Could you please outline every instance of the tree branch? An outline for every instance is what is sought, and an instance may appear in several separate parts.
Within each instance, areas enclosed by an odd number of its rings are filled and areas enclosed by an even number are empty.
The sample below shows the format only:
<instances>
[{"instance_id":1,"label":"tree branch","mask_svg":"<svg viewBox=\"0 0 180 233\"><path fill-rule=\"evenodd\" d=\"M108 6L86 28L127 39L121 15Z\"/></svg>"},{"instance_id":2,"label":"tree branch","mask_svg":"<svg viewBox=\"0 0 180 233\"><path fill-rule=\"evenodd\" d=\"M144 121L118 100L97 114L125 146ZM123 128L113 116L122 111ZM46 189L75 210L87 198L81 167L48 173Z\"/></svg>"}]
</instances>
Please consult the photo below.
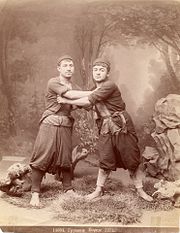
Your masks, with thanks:
<instances>
[{"instance_id":1,"label":"tree branch","mask_svg":"<svg viewBox=\"0 0 180 233\"><path fill-rule=\"evenodd\" d=\"M177 40L172 39L174 38L169 35L166 35L166 37L172 41L172 45L173 43L175 47L179 54L180 54L180 49L176 41Z\"/></svg>"},{"instance_id":2,"label":"tree branch","mask_svg":"<svg viewBox=\"0 0 180 233\"><path fill-rule=\"evenodd\" d=\"M100 36L99 42L97 47L96 56L97 57L99 53L101 48L103 45L104 44L108 42L109 41L103 42L102 43L103 39L103 38L107 30L111 30L110 29L114 24L111 22L105 26L104 27L104 28L101 33Z\"/></svg>"},{"instance_id":3,"label":"tree branch","mask_svg":"<svg viewBox=\"0 0 180 233\"><path fill-rule=\"evenodd\" d=\"M176 74L171 64L171 62L169 56L169 50L167 45L164 46L164 51L165 53L163 57L168 71L171 78L173 82L174 87L178 90L180 89L180 81L176 75Z\"/></svg>"},{"instance_id":4,"label":"tree branch","mask_svg":"<svg viewBox=\"0 0 180 233\"><path fill-rule=\"evenodd\" d=\"M163 37L161 36L157 33L155 33L156 36L165 43L170 46L176 50L177 50L178 54L180 54L180 48L178 47L176 46L178 45L174 44L171 42L167 40Z\"/></svg>"},{"instance_id":5,"label":"tree branch","mask_svg":"<svg viewBox=\"0 0 180 233\"><path fill-rule=\"evenodd\" d=\"M170 30L177 35L177 36L180 41L180 34L176 28L171 26L169 26Z\"/></svg>"},{"instance_id":6,"label":"tree branch","mask_svg":"<svg viewBox=\"0 0 180 233\"><path fill-rule=\"evenodd\" d=\"M151 43L154 47L158 49L159 52L165 55L165 51L163 51L153 40Z\"/></svg>"}]
</instances>

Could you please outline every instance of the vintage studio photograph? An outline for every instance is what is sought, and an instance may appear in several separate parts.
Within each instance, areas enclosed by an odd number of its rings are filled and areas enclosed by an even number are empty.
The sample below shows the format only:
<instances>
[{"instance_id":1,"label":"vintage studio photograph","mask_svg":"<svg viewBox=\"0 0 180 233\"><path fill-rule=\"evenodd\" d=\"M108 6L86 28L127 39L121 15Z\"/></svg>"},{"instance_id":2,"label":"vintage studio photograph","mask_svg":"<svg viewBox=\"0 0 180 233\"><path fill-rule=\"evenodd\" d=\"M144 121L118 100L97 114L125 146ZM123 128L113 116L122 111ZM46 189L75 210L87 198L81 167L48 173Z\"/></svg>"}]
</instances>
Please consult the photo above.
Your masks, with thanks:
<instances>
[{"instance_id":1,"label":"vintage studio photograph","mask_svg":"<svg viewBox=\"0 0 180 233\"><path fill-rule=\"evenodd\" d=\"M154 232L179 232L180 200L180 1L91 0L0 0L0 232L28 233L55 232L83 233L88 232Z\"/></svg>"}]
</instances>

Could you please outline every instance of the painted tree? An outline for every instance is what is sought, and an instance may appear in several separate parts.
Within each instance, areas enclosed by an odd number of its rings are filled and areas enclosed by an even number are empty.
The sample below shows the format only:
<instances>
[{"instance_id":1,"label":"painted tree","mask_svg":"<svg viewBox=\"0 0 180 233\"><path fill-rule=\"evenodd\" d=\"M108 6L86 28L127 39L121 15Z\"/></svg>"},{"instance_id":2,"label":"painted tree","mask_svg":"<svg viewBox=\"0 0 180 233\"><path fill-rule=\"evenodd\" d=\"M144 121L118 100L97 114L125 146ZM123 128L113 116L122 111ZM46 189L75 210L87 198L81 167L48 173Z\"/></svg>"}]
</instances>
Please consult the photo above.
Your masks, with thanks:
<instances>
[{"instance_id":1,"label":"painted tree","mask_svg":"<svg viewBox=\"0 0 180 233\"><path fill-rule=\"evenodd\" d=\"M154 90L146 91L143 105L139 112L138 116L143 117L141 122L148 118L152 114L154 105L158 98L159 98L170 93L179 93L180 89L180 61L179 57L180 53L180 16L180 4L177 2L166 2L162 4L162 2L133 2L118 2L114 1L109 4L109 19L113 22L113 28L114 32L111 40L115 40L119 43L128 46L153 46L160 53L162 60L166 67L166 71L161 77L159 84L152 86Z\"/></svg>"},{"instance_id":2,"label":"painted tree","mask_svg":"<svg viewBox=\"0 0 180 233\"><path fill-rule=\"evenodd\" d=\"M115 23L115 29L121 36L122 40L126 40L130 45L135 44L147 44L156 48L160 53L166 66L169 77L174 86L178 91L180 88L179 67L180 45L180 28L179 24L180 20L180 4L176 2L164 2L162 5L162 2L152 2L146 3L138 2L130 3L132 4L125 3L118 6L118 2L114 5L115 9L116 9L112 15L112 19Z\"/></svg>"},{"instance_id":3,"label":"painted tree","mask_svg":"<svg viewBox=\"0 0 180 233\"><path fill-rule=\"evenodd\" d=\"M90 87L90 75L91 77L90 67L94 58L103 54L106 47L115 43L118 43L127 46L152 46L158 50L167 69L168 77L170 82L176 91L179 92L180 88L180 80L179 76L180 72L180 58L179 60L180 52L180 28L179 24L180 18L180 4L176 2L165 2L163 5L162 2L125 2L109 1L103 4L96 2L86 6L82 15L78 20L75 32L75 39L77 43L79 63L80 72L83 82L83 86Z\"/></svg>"},{"instance_id":4,"label":"painted tree","mask_svg":"<svg viewBox=\"0 0 180 233\"><path fill-rule=\"evenodd\" d=\"M75 31L74 35L76 43L77 50L78 66L79 68L83 86L85 88L89 88L93 85L91 76L91 72L92 64L93 60L99 56L103 56L104 50L107 46L113 43L113 33L114 23L111 19L106 7L102 7L102 4L95 3L93 4L86 4L81 14L77 19Z\"/></svg>"},{"instance_id":5,"label":"painted tree","mask_svg":"<svg viewBox=\"0 0 180 233\"><path fill-rule=\"evenodd\" d=\"M1 93L4 97L4 101L6 102L7 118L5 120L7 129L9 127L9 132L12 136L16 134L16 124L15 120L16 116L16 101L15 90L17 86L16 83L24 82L28 78L28 74L31 70L33 66L28 62L32 62L33 57L30 59L22 55L22 51L19 47L19 50L15 56L11 58L11 50L13 50L13 42L17 39L23 43L34 43L36 40L36 36L33 32L39 23L44 19L42 13L40 16L34 12L31 4L27 6L27 8L22 5L24 4L14 0L15 1L5 0L1 6L0 33L0 80L1 84L0 89ZM34 19L32 22L32 17Z\"/></svg>"}]
</instances>

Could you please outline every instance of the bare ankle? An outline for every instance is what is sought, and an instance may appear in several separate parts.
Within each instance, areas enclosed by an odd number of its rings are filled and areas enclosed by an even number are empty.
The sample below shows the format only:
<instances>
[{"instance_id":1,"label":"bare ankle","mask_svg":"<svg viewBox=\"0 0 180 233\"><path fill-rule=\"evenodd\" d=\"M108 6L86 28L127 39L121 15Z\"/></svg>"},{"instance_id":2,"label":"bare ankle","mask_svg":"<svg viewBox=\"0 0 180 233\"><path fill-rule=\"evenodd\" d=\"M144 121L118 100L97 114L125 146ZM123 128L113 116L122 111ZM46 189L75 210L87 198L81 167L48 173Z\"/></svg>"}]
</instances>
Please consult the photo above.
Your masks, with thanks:
<instances>
[{"instance_id":1,"label":"bare ankle","mask_svg":"<svg viewBox=\"0 0 180 233\"><path fill-rule=\"evenodd\" d=\"M143 188L141 187L137 188L136 187L137 192L144 192Z\"/></svg>"},{"instance_id":2,"label":"bare ankle","mask_svg":"<svg viewBox=\"0 0 180 233\"><path fill-rule=\"evenodd\" d=\"M137 192L141 198L143 198L145 200L150 202L153 201L153 198L144 191L143 188L137 188Z\"/></svg>"},{"instance_id":3,"label":"bare ankle","mask_svg":"<svg viewBox=\"0 0 180 233\"><path fill-rule=\"evenodd\" d=\"M39 193L37 192L32 192L31 196L30 205L36 207L38 207L40 203L39 197Z\"/></svg>"},{"instance_id":4,"label":"bare ankle","mask_svg":"<svg viewBox=\"0 0 180 233\"><path fill-rule=\"evenodd\" d=\"M103 190L103 187L101 186L96 186L96 187L95 191L100 192L104 191Z\"/></svg>"},{"instance_id":5,"label":"bare ankle","mask_svg":"<svg viewBox=\"0 0 180 233\"><path fill-rule=\"evenodd\" d=\"M35 197L39 197L39 192L32 192L31 195Z\"/></svg>"}]
</instances>

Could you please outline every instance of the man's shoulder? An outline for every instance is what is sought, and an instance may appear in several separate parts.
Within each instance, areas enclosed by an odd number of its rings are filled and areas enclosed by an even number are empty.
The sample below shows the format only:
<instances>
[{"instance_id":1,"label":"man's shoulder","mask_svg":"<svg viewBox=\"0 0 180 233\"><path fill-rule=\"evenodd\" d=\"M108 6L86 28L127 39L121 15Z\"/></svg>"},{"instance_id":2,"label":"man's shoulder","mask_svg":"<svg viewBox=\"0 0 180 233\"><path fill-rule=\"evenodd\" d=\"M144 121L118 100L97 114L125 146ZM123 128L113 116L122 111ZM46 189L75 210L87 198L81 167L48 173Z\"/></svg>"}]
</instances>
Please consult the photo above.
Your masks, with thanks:
<instances>
[{"instance_id":1,"label":"man's shoulder","mask_svg":"<svg viewBox=\"0 0 180 233\"><path fill-rule=\"evenodd\" d=\"M48 82L47 86L50 87L55 85L55 86L59 85L57 86L65 86L60 82L59 77L53 77L49 79Z\"/></svg>"},{"instance_id":2,"label":"man's shoulder","mask_svg":"<svg viewBox=\"0 0 180 233\"><path fill-rule=\"evenodd\" d=\"M108 80L104 82L104 86L111 88L116 88L117 86L112 80Z\"/></svg>"},{"instance_id":3,"label":"man's shoulder","mask_svg":"<svg viewBox=\"0 0 180 233\"><path fill-rule=\"evenodd\" d=\"M57 88L59 88L63 87L63 84L61 84L59 78L57 77L53 77L49 79L47 85L47 89L48 91L53 90Z\"/></svg>"},{"instance_id":4,"label":"man's shoulder","mask_svg":"<svg viewBox=\"0 0 180 233\"><path fill-rule=\"evenodd\" d=\"M55 83L59 82L59 78L57 77L53 77L49 79L48 82L49 83Z\"/></svg>"}]
</instances>

